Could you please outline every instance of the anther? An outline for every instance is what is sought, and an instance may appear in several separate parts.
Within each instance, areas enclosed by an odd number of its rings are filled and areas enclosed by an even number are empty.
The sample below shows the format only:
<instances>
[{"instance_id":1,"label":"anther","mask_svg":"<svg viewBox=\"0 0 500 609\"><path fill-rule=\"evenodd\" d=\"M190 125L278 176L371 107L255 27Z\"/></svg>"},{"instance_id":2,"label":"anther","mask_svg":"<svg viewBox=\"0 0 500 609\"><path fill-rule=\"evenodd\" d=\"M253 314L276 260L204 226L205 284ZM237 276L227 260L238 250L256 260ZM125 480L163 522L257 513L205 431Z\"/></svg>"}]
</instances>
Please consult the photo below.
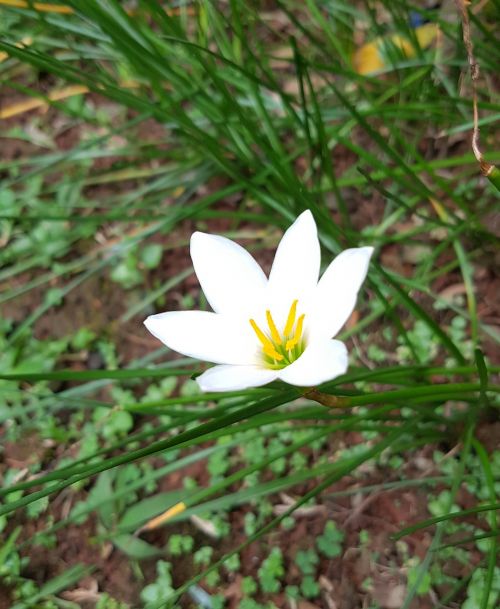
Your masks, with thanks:
<instances>
[{"instance_id":1,"label":"anther","mask_svg":"<svg viewBox=\"0 0 500 609\"><path fill-rule=\"evenodd\" d=\"M286 342L285 349L287 352L297 345L300 340L302 335L303 325L305 314L302 314L298 319L294 335L291 339Z\"/></svg>"},{"instance_id":2,"label":"anther","mask_svg":"<svg viewBox=\"0 0 500 609\"><path fill-rule=\"evenodd\" d=\"M250 319L249 321L255 333L265 349L271 350L275 350L274 346L270 339L264 334L253 319Z\"/></svg>"},{"instance_id":3,"label":"anther","mask_svg":"<svg viewBox=\"0 0 500 609\"><path fill-rule=\"evenodd\" d=\"M273 339L274 343L279 344L281 343L281 337L278 331L271 314L270 310L266 310L266 315L268 326L270 330L272 339Z\"/></svg>"},{"instance_id":4,"label":"anther","mask_svg":"<svg viewBox=\"0 0 500 609\"><path fill-rule=\"evenodd\" d=\"M278 353L274 347L269 348L267 345L263 347L263 350L265 354L270 356L271 357L276 361L281 361L284 359L282 355Z\"/></svg>"},{"instance_id":5,"label":"anther","mask_svg":"<svg viewBox=\"0 0 500 609\"><path fill-rule=\"evenodd\" d=\"M286 323L284 330L284 336L286 337L290 335L292 331L295 321L297 305L298 304L298 300L294 300L291 306Z\"/></svg>"}]
</instances>

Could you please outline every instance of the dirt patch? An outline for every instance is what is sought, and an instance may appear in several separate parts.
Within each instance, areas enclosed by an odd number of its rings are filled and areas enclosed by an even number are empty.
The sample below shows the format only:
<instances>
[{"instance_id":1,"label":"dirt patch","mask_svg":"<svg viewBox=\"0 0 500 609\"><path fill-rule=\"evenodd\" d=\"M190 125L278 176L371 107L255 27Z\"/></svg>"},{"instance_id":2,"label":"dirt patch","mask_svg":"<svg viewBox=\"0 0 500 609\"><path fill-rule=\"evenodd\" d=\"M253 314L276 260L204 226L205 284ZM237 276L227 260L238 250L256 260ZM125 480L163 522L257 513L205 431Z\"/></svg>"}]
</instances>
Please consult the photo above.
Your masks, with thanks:
<instances>
[{"instance_id":1,"label":"dirt patch","mask_svg":"<svg viewBox=\"0 0 500 609\"><path fill-rule=\"evenodd\" d=\"M11 593L11 589L6 586L0 582L0 609L11 609L13 600Z\"/></svg>"}]
</instances>

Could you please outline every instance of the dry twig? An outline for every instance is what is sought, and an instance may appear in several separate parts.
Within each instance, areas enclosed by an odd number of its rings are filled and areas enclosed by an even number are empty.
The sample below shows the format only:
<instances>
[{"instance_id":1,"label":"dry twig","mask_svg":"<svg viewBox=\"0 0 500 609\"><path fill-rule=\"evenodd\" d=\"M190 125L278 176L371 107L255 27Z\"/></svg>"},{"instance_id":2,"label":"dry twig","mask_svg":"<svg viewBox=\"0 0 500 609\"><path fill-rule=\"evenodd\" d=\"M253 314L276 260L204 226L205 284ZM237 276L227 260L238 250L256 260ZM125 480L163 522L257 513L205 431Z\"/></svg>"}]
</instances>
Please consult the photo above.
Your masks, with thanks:
<instances>
[{"instance_id":1,"label":"dry twig","mask_svg":"<svg viewBox=\"0 0 500 609\"><path fill-rule=\"evenodd\" d=\"M479 65L475 58L471 32L469 14L468 10L469 0L456 0L462 19L463 39L467 55L471 78L473 103L473 130L471 143L473 152L480 166L482 175L488 178L495 187L500 191L500 172L496 166L490 163L485 160L481 151L480 146L479 122L477 84L479 80L480 70Z\"/></svg>"}]
</instances>

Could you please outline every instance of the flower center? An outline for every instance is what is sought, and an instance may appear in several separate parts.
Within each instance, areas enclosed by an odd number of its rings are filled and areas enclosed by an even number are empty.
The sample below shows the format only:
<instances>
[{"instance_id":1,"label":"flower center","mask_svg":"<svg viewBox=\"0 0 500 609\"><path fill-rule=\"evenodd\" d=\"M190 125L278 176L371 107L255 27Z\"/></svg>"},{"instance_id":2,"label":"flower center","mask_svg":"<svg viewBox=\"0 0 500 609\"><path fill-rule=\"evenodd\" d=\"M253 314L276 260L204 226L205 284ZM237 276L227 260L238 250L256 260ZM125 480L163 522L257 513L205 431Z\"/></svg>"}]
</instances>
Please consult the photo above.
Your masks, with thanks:
<instances>
[{"instance_id":1,"label":"flower center","mask_svg":"<svg viewBox=\"0 0 500 609\"><path fill-rule=\"evenodd\" d=\"M266 317L269 331L264 332L259 327L253 318L248 321L258 338L262 346L263 359L266 367L272 369L282 369L298 359L305 349L305 344L303 338L303 326L305 314L300 315L297 319L297 308L298 300L294 300L289 311L286 323L281 334L280 334L272 317L270 310L266 310Z\"/></svg>"}]
</instances>

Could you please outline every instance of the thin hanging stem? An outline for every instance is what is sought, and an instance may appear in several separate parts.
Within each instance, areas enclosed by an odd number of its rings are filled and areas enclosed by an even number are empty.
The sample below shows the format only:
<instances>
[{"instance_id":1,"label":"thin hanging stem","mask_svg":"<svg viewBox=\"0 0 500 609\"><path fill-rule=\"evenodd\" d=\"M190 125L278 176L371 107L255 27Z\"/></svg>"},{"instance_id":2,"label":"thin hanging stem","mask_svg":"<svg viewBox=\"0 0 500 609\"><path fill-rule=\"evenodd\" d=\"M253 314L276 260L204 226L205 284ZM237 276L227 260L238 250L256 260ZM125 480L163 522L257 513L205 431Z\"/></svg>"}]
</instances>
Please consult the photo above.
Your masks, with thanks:
<instances>
[{"instance_id":1,"label":"thin hanging stem","mask_svg":"<svg viewBox=\"0 0 500 609\"><path fill-rule=\"evenodd\" d=\"M498 168L485 160L480 148L479 121L478 103L477 84L479 80L480 70L479 65L475 58L473 44L471 36L470 20L466 0L456 0L462 16L463 39L467 55L471 78L473 105L473 128L471 146L474 154L480 166L481 173L500 191L500 172Z\"/></svg>"}]
</instances>

